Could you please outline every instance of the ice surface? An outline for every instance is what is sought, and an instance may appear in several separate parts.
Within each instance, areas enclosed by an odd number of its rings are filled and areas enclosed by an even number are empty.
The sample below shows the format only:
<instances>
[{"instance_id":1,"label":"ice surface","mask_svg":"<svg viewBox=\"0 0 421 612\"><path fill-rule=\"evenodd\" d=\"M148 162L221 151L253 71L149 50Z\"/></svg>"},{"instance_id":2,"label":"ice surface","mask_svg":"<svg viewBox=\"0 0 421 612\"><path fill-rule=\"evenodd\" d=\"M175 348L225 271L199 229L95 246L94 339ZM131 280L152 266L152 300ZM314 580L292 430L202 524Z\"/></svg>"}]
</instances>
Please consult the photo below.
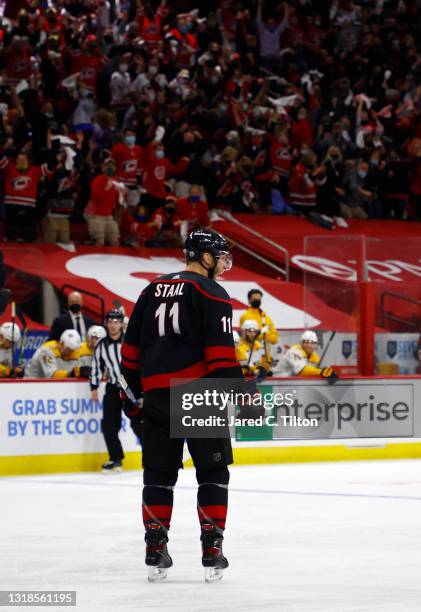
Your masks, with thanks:
<instances>
[{"instance_id":1,"label":"ice surface","mask_svg":"<svg viewBox=\"0 0 421 612\"><path fill-rule=\"evenodd\" d=\"M144 549L140 507L141 477L140 472L125 472L119 475L85 474L6 478L0 480L0 526L1 540L0 563L0 588L4 590L24 589L77 590L77 610L116 612L128 610L228 612L255 610L342 612L353 611L421 611L421 460L304 464L232 468L229 515L224 550L231 564L222 582L206 585L200 561L199 529L196 513L196 487L194 470L181 472L176 492L170 544L174 565L165 583L148 583L146 569L143 563Z\"/></svg>"}]
</instances>

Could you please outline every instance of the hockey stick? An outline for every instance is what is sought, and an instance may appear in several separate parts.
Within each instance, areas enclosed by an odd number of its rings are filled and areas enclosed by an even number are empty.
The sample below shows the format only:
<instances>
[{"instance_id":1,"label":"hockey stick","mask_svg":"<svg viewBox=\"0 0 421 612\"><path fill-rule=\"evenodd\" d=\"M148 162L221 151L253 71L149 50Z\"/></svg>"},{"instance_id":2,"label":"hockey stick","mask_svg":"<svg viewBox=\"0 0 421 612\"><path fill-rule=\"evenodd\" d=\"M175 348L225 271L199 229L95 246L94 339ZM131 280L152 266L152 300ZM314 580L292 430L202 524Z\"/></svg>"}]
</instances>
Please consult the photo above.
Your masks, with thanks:
<instances>
[{"instance_id":1,"label":"hockey stick","mask_svg":"<svg viewBox=\"0 0 421 612\"><path fill-rule=\"evenodd\" d=\"M23 312L19 306L17 306L16 311L17 317L22 326L23 332L19 352L17 363L17 366L21 368L23 360L23 355L26 345L27 336L28 328L27 322Z\"/></svg>"},{"instance_id":2,"label":"hockey stick","mask_svg":"<svg viewBox=\"0 0 421 612\"><path fill-rule=\"evenodd\" d=\"M118 377L118 381L121 387L125 393L128 399L134 404L138 404L139 400L135 397L127 382L122 374L121 373Z\"/></svg>"},{"instance_id":3,"label":"hockey stick","mask_svg":"<svg viewBox=\"0 0 421 612\"><path fill-rule=\"evenodd\" d=\"M336 334L336 331L333 331L324 349L319 362L318 367L321 368L321 365L330 345Z\"/></svg>"},{"instance_id":4,"label":"hockey stick","mask_svg":"<svg viewBox=\"0 0 421 612\"><path fill-rule=\"evenodd\" d=\"M15 367L15 344L14 335L16 324L16 305L14 301L12 301L11 304L11 309L12 331L11 347L12 357L12 369L16 368Z\"/></svg>"}]
</instances>

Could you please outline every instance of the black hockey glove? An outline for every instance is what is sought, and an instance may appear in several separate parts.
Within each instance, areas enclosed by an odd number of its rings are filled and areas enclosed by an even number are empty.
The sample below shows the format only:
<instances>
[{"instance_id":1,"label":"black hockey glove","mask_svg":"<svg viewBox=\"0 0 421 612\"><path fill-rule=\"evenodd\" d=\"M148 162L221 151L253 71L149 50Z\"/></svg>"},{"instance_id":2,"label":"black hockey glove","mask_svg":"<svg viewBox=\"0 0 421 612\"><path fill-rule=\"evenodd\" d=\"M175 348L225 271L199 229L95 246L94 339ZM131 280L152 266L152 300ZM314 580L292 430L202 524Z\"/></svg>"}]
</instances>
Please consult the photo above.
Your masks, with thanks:
<instances>
[{"instance_id":1,"label":"black hockey glove","mask_svg":"<svg viewBox=\"0 0 421 612\"><path fill-rule=\"evenodd\" d=\"M127 396L124 390L120 390L119 394L122 402L122 409L125 415L130 419L141 420L143 404L143 398L140 398L136 403L131 401Z\"/></svg>"},{"instance_id":2,"label":"black hockey glove","mask_svg":"<svg viewBox=\"0 0 421 612\"><path fill-rule=\"evenodd\" d=\"M256 381L257 383L261 382L265 379L268 374L268 370L264 367L262 366L258 366L256 370Z\"/></svg>"},{"instance_id":3,"label":"black hockey glove","mask_svg":"<svg viewBox=\"0 0 421 612\"><path fill-rule=\"evenodd\" d=\"M70 377L73 378L89 378L91 373L91 367L89 366L75 366L71 372L70 373Z\"/></svg>"},{"instance_id":4,"label":"black hockey glove","mask_svg":"<svg viewBox=\"0 0 421 612\"><path fill-rule=\"evenodd\" d=\"M323 368L321 372L321 376L326 379L329 384L334 384L339 378L338 374L334 371L332 367L325 367L327 368Z\"/></svg>"}]
</instances>

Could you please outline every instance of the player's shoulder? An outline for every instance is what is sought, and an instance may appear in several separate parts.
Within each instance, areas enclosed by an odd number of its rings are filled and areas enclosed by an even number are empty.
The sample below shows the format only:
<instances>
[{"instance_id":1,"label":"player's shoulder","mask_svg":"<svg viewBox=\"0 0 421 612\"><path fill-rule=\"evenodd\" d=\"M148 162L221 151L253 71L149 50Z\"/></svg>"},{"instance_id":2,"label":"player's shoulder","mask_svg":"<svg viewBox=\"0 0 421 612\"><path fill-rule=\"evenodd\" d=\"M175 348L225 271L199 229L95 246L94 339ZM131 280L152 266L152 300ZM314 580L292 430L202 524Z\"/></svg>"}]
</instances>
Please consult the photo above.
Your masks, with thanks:
<instances>
[{"instance_id":1,"label":"player's shoulder","mask_svg":"<svg viewBox=\"0 0 421 612\"><path fill-rule=\"evenodd\" d=\"M204 297L212 300L226 302L231 304L230 297L224 288L216 281L203 276L195 272L187 271L181 271L160 276L154 279L145 289L141 294L146 296L152 292L156 295L155 288L160 285L171 284L180 284L184 283L183 292L184 296L189 291L196 292L200 294Z\"/></svg>"},{"instance_id":2,"label":"player's shoulder","mask_svg":"<svg viewBox=\"0 0 421 612\"><path fill-rule=\"evenodd\" d=\"M298 343L293 345L288 349L288 353L298 355L303 356L306 354L305 353L301 345L301 344Z\"/></svg>"},{"instance_id":3,"label":"player's shoulder","mask_svg":"<svg viewBox=\"0 0 421 612\"><path fill-rule=\"evenodd\" d=\"M226 290L215 280L194 272L186 271L182 273L184 279L190 283L200 292L206 297L217 300L223 300L232 303Z\"/></svg>"},{"instance_id":4,"label":"player's shoulder","mask_svg":"<svg viewBox=\"0 0 421 612\"><path fill-rule=\"evenodd\" d=\"M60 351L59 342L56 340L49 340L41 345L40 349L40 353L51 353L55 355L55 356L59 356L60 355Z\"/></svg>"}]
</instances>

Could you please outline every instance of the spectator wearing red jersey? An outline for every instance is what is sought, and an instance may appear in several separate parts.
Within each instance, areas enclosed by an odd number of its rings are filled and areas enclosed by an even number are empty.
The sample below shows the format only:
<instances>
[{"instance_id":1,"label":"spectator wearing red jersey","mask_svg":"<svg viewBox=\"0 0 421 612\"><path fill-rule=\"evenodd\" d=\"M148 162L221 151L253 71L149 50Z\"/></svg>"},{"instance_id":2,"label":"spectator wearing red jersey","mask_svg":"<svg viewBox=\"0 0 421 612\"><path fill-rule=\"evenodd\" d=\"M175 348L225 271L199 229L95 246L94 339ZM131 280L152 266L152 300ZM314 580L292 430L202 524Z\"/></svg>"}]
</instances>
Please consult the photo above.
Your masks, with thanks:
<instances>
[{"instance_id":1,"label":"spectator wearing red jersey","mask_svg":"<svg viewBox=\"0 0 421 612\"><path fill-rule=\"evenodd\" d=\"M166 40L169 45L169 55L168 59L174 63L176 68L180 69L189 68L195 65L196 54L198 50L198 44L197 37L190 32L192 24L188 15L181 14L177 16L177 26L171 29L166 36Z\"/></svg>"},{"instance_id":2,"label":"spectator wearing red jersey","mask_svg":"<svg viewBox=\"0 0 421 612\"><path fill-rule=\"evenodd\" d=\"M142 148L136 144L136 132L131 128L124 129L124 141L115 145L112 149L112 156L116 165L116 179L125 185L128 190L127 197L127 203L129 207L137 206L139 199L138 180L141 176L143 160L143 155Z\"/></svg>"},{"instance_id":3,"label":"spectator wearing red jersey","mask_svg":"<svg viewBox=\"0 0 421 612\"><path fill-rule=\"evenodd\" d=\"M196 185L191 185L189 192L189 196L184 198L179 198L176 203L176 212L182 223L181 233L183 238L186 238L188 233L192 231L198 226L206 227L210 226L210 221L207 201L202 200L202 191L200 187Z\"/></svg>"},{"instance_id":4,"label":"spectator wearing red jersey","mask_svg":"<svg viewBox=\"0 0 421 612\"><path fill-rule=\"evenodd\" d=\"M279 177L278 189L284 197L288 195L288 182L290 177L292 166L292 154L289 142L288 134L284 131L280 131L279 134L271 139L270 156L273 170Z\"/></svg>"},{"instance_id":5,"label":"spectator wearing red jersey","mask_svg":"<svg viewBox=\"0 0 421 612\"><path fill-rule=\"evenodd\" d=\"M317 205L317 184L323 184L324 180L321 168L316 168L317 158L314 152L310 152L303 155L300 160L295 166L290 178L289 185L290 195L289 199L290 203L297 212L308 213L315 210Z\"/></svg>"},{"instance_id":6,"label":"spectator wearing red jersey","mask_svg":"<svg viewBox=\"0 0 421 612\"><path fill-rule=\"evenodd\" d=\"M137 248L144 245L146 241L152 240L156 232L155 224L151 225L149 214L145 206L140 203L135 209L124 209L121 216L120 229L123 245Z\"/></svg>"},{"instance_id":7,"label":"spectator wearing red jersey","mask_svg":"<svg viewBox=\"0 0 421 612\"><path fill-rule=\"evenodd\" d=\"M6 215L6 238L10 240L27 241L33 241L36 237L37 216L36 209L38 191L40 182L43 177L51 177L51 171L46 163L39 166L30 164L27 152L22 152L17 155L14 163L7 157L0 158L0 169L4 171L5 175L4 200Z\"/></svg>"},{"instance_id":8,"label":"spectator wearing red jersey","mask_svg":"<svg viewBox=\"0 0 421 612\"><path fill-rule=\"evenodd\" d=\"M78 58L77 67L80 74L80 87L94 93L96 83L97 75L104 65L105 62L98 48L96 36L90 33L86 38L86 42L84 51L80 57Z\"/></svg>"},{"instance_id":9,"label":"spectator wearing red jersey","mask_svg":"<svg viewBox=\"0 0 421 612\"><path fill-rule=\"evenodd\" d=\"M137 17L140 38L146 43L148 51L154 51L162 46L162 22L167 12L165 8L166 4L166 0L162 0L157 10L150 7L146 10L142 5Z\"/></svg>"},{"instance_id":10,"label":"spectator wearing red jersey","mask_svg":"<svg viewBox=\"0 0 421 612\"><path fill-rule=\"evenodd\" d=\"M33 68L31 60L31 50L27 39L19 36L14 36L9 47L5 51L3 57L3 63L6 70L8 81L10 85L17 85L21 80L30 78L33 73Z\"/></svg>"},{"instance_id":11,"label":"spectator wearing red jersey","mask_svg":"<svg viewBox=\"0 0 421 612\"><path fill-rule=\"evenodd\" d=\"M93 179L91 187L90 199L85 211L90 237L94 242L95 246L103 246L106 242L112 246L118 246L119 242L119 227L113 216L119 205L121 192L113 179L115 172L115 166L113 160L107 158L102 167L102 173Z\"/></svg>"},{"instance_id":12,"label":"spectator wearing red jersey","mask_svg":"<svg viewBox=\"0 0 421 612\"><path fill-rule=\"evenodd\" d=\"M146 147L144 159L143 186L147 193L143 198L143 203L148 207L151 212L161 205L168 193L165 183L170 176L183 172L189 165L190 161L188 157L183 157L176 163L172 163L169 159L165 157L165 151L164 146L155 140Z\"/></svg>"},{"instance_id":13,"label":"spectator wearing red jersey","mask_svg":"<svg viewBox=\"0 0 421 612\"><path fill-rule=\"evenodd\" d=\"M305 107L300 107L298 111L297 117L297 121L292 124L291 133L291 145L292 149L300 150L303 145L306 145L311 148L313 145L313 133L311 125L309 120L307 111Z\"/></svg>"}]
</instances>

